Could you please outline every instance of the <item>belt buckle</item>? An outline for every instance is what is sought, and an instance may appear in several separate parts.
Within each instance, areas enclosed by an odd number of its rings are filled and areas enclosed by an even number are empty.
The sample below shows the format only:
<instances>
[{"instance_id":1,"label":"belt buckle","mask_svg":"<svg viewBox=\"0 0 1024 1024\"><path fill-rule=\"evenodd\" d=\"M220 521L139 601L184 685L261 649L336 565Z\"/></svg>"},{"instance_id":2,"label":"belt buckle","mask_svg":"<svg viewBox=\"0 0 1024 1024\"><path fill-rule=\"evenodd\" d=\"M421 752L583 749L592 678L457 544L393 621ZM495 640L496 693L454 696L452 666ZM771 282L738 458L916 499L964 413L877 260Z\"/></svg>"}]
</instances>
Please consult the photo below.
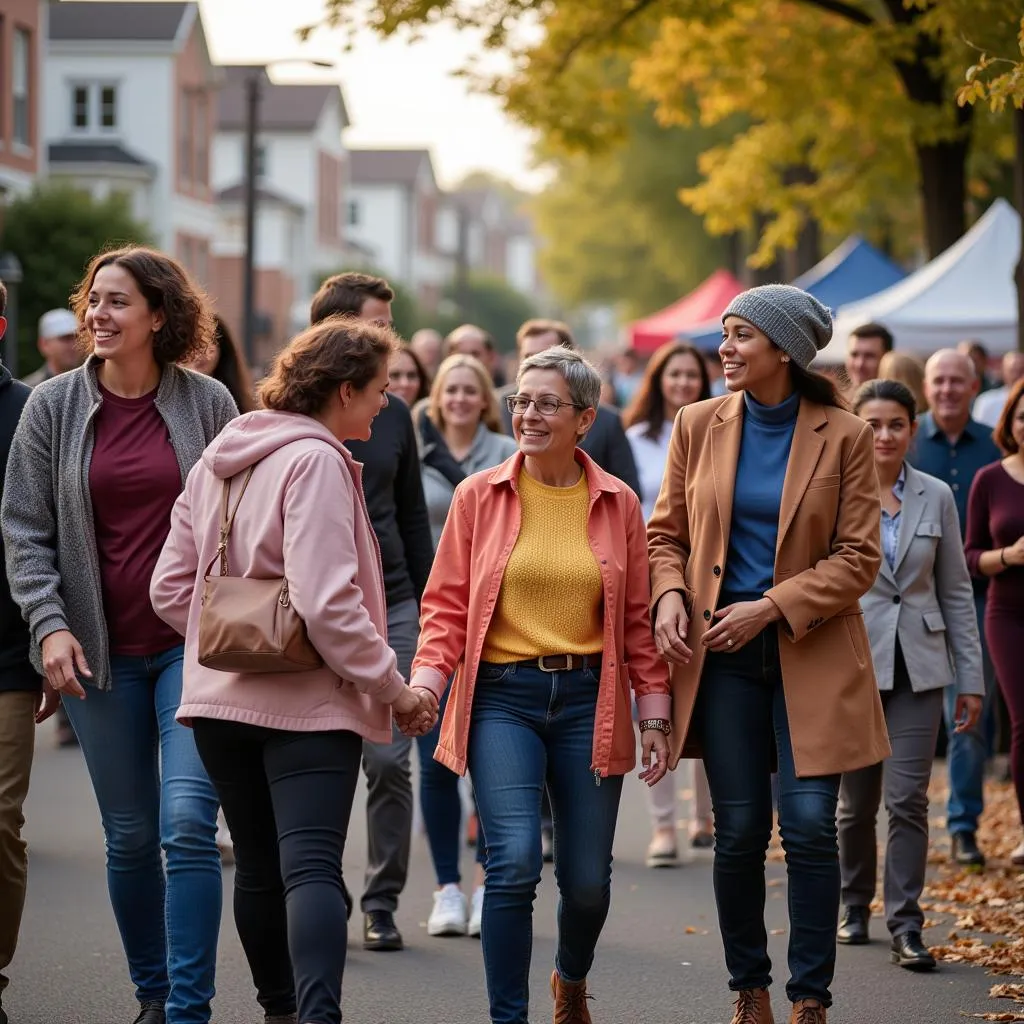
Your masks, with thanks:
<instances>
[{"instance_id":1,"label":"belt buckle","mask_svg":"<svg viewBox=\"0 0 1024 1024\"><path fill-rule=\"evenodd\" d=\"M547 655L539 657L537 660L538 667L543 671L551 673L562 671L570 671L572 667L572 655L566 654L561 655ZM563 664L552 667L545 663L552 658L559 658L563 659Z\"/></svg>"}]
</instances>

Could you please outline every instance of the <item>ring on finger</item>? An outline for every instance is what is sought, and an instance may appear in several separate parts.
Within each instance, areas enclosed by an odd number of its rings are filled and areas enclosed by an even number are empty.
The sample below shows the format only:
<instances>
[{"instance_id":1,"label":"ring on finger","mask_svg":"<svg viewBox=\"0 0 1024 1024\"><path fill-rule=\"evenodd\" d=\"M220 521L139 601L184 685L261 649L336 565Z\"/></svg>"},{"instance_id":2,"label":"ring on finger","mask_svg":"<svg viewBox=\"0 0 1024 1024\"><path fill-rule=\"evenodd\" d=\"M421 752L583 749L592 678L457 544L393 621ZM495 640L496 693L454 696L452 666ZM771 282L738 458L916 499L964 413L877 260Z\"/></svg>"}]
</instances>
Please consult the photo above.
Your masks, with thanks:
<instances>
[{"instance_id":1,"label":"ring on finger","mask_svg":"<svg viewBox=\"0 0 1024 1024\"><path fill-rule=\"evenodd\" d=\"M734 646L734 641L732 638L728 638L726 642L726 646L730 648Z\"/></svg>"}]
</instances>

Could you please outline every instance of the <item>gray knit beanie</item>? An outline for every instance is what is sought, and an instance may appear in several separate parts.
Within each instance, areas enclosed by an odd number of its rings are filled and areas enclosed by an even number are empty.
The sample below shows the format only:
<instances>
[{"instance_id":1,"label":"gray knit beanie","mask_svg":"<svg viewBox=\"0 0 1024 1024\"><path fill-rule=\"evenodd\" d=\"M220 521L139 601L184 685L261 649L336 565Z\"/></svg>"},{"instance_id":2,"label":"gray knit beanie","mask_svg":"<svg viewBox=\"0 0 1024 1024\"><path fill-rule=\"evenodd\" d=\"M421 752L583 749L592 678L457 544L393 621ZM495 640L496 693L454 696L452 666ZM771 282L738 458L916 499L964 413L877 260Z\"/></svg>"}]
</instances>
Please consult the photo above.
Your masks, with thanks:
<instances>
[{"instance_id":1,"label":"gray knit beanie","mask_svg":"<svg viewBox=\"0 0 1024 1024\"><path fill-rule=\"evenodd\" d=\"M737 316L751 323L769 338L778 348L787 353L803 368L808 368L818 352L822 350L832 338L833 326L830 310L810 294L796 287L780 284L769 284L744 291L733 300L722 315L723 324L727 316Z\"/></svg>"}]
</instances>

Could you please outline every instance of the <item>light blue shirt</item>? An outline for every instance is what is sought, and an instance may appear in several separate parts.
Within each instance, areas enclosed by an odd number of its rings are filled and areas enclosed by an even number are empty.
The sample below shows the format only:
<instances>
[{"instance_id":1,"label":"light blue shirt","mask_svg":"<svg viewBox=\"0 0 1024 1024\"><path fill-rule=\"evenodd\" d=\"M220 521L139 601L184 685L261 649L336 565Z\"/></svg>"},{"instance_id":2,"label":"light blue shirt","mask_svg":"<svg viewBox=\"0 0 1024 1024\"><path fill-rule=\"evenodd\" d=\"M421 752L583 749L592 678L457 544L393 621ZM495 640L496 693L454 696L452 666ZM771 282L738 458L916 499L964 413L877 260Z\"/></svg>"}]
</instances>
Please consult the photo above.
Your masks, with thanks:
<instances>
[{"instance_id":1,"label":"light blue shirt","mask_svg":"<svg viewBox=\"0 0 1024 1024\"><path fill-rule=\"evenodd\" d=\"M881 537L883 552L890 569L894 571L899 542L901 521L901 508L892 515L883 507L881 511ZM906 476L905 467L903 467L895 484L892 489L892 493L902 505Z\"/></svg>"}]
</instances>

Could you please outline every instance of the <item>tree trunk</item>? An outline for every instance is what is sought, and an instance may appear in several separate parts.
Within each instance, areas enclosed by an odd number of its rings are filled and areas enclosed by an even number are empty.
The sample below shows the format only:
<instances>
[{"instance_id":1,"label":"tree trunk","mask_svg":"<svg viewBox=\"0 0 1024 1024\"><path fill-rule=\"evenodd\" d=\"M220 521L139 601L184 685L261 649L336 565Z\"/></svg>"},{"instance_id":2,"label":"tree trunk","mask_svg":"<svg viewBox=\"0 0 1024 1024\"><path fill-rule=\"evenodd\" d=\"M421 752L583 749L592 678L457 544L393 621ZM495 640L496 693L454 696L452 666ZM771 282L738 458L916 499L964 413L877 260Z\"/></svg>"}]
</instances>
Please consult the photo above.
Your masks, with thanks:
<instances>
[{"instance_id":1,"label":"tree trunk","mask_svg":"<svg viewBox=\"0 0 1024 1024\"><path fill-rule=\"evenodd\" d=\"M1017 348L1024 353L1024 109L1013 109L1015 145L1014 180L1014 204L1021 218L1021 252L1014 274L1017 290Z\"/></svg>"},{"instance_id":2,"label":"tree trunk","mask_svg":"<svg viewBox=\"0 0 1024 1024\"><path fill-rule=\"evenodd\" d=\"M933 259L962 237L966 229L966 166L969 144L966 139L917 147L917 155L920 172L924 222L928 257Z\"/></svg>"}]
</instances>

